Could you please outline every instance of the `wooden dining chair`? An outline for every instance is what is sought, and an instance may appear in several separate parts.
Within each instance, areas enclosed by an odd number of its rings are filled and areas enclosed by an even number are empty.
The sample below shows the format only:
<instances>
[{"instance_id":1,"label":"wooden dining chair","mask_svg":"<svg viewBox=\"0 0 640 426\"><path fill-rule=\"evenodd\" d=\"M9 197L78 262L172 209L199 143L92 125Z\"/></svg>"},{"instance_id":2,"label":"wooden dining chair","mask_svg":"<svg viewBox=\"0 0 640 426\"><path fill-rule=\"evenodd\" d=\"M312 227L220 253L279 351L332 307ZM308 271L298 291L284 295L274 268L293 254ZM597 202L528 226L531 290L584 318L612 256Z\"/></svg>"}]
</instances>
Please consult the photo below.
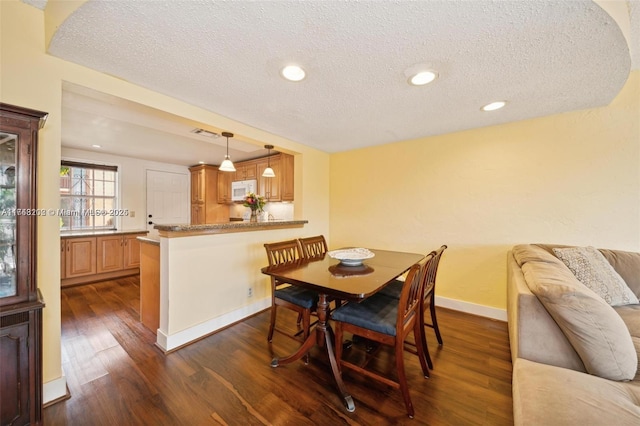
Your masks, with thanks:
<instances>
[{"instance_id":1,"label":"wooden dining chair","mask_svg":"<svg viewBox=\"0 0 640 426\"><path fill-rule=\"evenodd\" d=\"M302 256L308 259L321 258L328 252L328 247L325 239L323 235L310 237L298 238L301 245L302 252ZM342 302L341 300L330 297L328 300L329 302L333 301L335 305L335 308L341 306Z\"/></svg>"},{"instance_id":2,"label":"wooden dining chair","mask_svg":"<svg viewBox=\"0 0 640 426\"><path fill-rule=\"evenodd\" d=\"M434 300L435 298L435 287L437 272L440 260L444 251L448 246L442 245L439 249L432 251L429 255L434 257L425 272L424 282L424 294L422 302L422 307L420 311L420 323L427 327L433 328L439 345L443 345L443 340L438 325ZM379 292L390 297L399 298L403 283L401 280L395 280ZM421 343L423 348L429 368L433 370L433 363L429 353L425 334L422 333L423 338ZM408 345L407 350L417 355L415 348L415 343L409 342L404 342ZM429 308L431 319L431 323L426 322L424 312Z\"/></svg>"},{"instance_id":3,"label":"wooden dining chair","mask_svg":"<svg viewBox=\"0 0 640 426\"><path fill-rule=\"evenodd\" d=\"M310 290L280 282L271 276L272 297L271 316L268 339L271 343L275 329L277 312L277 307L284 307L299 313L298 327L302 324L303 342L308 337L310 330L310 320L311 312L316 308L318 300L318 294ZM269 266L284 265L288 263L292 263L302 258L301 253L302 253L300 244L298 240L294 239L280 242L264 244L269 262ZM287 333L283 330L278 329L277 331L295 339L298 333L294 334Z\"/></svg>"},{"instance_id":4,"label":"wooden dining chair","mask_svg":"<svg viewBox=\"0 0 640 426\"><path fill-rule=\"evenodd\" d=\"M425 322L424 315L425 306L423 306L421 320L424 326L427 326L434 329L439 346L443 344L443 340L437 322L435 306L435 288L437 272L438 268L443 252L447 249L447 245L442 245L439 249L432 252L434 255L434 260L427 271L427 275L425 280L424 297L424 303L428 303L431 317L431 324Z\"/></svg>"},{"instance_id":5,"label":"wooden dining chair","mask_svg":"<svg viewBox=\"0 0 640 426\"><path fill-rule=\"evenodd\" d=\"M408 416L413 419L414 411L409 392L404 365L404 342L408 335L413 331L416 341L420 341L423 328L419 322L419 312L421 305L423 278L426 267L432 258L428 256L419 264L412 266L403 285L399 299L380 294L375 294L359 303L348 303L335 310L331 316L335 324L335 342L336 358L340 369L346 368L400 390L403 396ZM372 357L367 357L363 364L357 365L342 358L343 350L343 338L345 331L382 344L394 347L397 381L376 371L365 368ZM429 372L425 364L425 356L422 352L422 345L416 345L426 378Z\"/></svg>"},{"instance_id":6,"label":"wooden dining chair","mask_svg":"<svg viewBox=\"0 0 640 426\"><path fill-rule=\"evenodd\" d=\"M301 238L300 237L299 241L301 245L302 253L302 257L310 259L324 256L328 250L326 241L323 235Z\"/></svg>"}]
</instances>

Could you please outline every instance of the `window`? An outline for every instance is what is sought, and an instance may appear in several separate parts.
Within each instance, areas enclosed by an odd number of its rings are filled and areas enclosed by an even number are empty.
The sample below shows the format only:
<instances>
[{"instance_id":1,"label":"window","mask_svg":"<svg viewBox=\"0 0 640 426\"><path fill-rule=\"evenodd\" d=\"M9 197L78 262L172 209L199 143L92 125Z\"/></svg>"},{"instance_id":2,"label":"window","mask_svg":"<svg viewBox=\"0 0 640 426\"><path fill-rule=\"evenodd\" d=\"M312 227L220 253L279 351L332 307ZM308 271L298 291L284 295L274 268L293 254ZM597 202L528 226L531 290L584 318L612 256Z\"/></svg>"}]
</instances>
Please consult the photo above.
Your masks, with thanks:
<instances>
[{"instance_id":1,"label":"window","mask_svg":"<svg viewBox=\"0 0 640 426\"><path fill-rule=\"evenodd\" d=\"M114 211L117 207L117 166L109 166L66 161L62 161L60 171L60 185L61 207L59 213L61 230L67 230L116 229Z\"/></svg>"}]
</instances>

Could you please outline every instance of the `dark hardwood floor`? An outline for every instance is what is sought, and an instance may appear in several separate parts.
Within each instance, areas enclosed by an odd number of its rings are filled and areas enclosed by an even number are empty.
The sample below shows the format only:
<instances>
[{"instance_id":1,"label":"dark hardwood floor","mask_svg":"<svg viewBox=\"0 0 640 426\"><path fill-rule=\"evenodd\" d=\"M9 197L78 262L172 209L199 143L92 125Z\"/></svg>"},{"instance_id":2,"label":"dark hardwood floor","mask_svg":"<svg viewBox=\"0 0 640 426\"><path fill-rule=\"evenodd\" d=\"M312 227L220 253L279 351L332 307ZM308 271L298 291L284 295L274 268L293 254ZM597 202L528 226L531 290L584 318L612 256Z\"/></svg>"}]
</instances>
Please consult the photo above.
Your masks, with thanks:
<instances>
[{"instance_id":1,"label":"dark hardwood floor","mask_svg":"<svg viewBox=\"0 0 640 426\"><path fill-rule=\"evenodd\" d=\"M156 335L139 323L139 282L133 277L77 287L62 289L62 349L63 365L71 395L70 399L53 405L43 410L46 425L282 425L342 424L359 425L399 424L418 425L513 425L511 389L511 364L506 323L442 309L437 312L445 345L439 348L432 329L426 329L434 368L429 379L423 378L417 357L405 351L406 370L416 413L414 420L407 418L400 391L345 372L345 384L355 400L356 411L348 414L337 395L326 357L317 347L311 353L311 362L306 366L302 361L273 369L269 364L273 354L285 355L295 350L297 342L277 333L271 348L266 341L269 315L266 311L168 355L164 355L154 344ZM373 363L383 368L394 357L391 351L379 350ZM295 324L295 316L284 309L279 311L278 324ZM358 342L347 352L351 357L365 356L364 345Z\"/></svg>"}]
</instances>

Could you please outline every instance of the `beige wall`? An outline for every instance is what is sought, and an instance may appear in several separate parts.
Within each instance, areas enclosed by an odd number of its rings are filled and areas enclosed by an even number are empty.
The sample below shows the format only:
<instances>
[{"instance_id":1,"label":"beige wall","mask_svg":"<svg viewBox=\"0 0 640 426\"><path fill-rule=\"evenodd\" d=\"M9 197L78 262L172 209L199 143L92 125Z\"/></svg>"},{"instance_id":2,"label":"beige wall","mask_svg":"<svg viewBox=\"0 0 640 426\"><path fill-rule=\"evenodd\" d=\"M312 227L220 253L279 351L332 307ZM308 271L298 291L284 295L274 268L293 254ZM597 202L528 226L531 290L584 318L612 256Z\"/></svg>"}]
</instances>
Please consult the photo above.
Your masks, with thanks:
<instances>
[{"instance_id":1,"label":"beige wall","mask_svg":"<svg viewBox=\"0 0 640 426\"><path fill-rule=\"evenodd\" d=\"M422 252L426 252L445 244L450 247L443 257L439 274L437 294L443 297L501 309L506 309L506 251L516 243L547 242L588 245L640 251L640 71L634 71L619 95L609 106L440 136L392 144L331 155L331 241L334 246L357 245Z\"/></svg>"},{"instance_id":2,"label":"beige wall","mask_svg":"<svg viewBox=\"0 0 640 426\"><path fill-rule=\"evenodd\" d=\"M61 99L62 83L66 81L156 108L201 123L228 130L253 140L272 144L284 151L296 153L295 217L309 220L309 225L304 228L304 234L328 234L329 155L159 94L80 66L51 57L45 53L45 12L16 0L1 0L0 5L0 101L49 112L49 119L40 134L41 145L38 155L38 202L40 208L55 208L59 205L58 180L61 151ZM44 314L44 366L45 400L47 382L59 380L63 373L61 369L61 342L59 263L59 219L54 217L45 217L38 220L38 283L46 303ZM56 12L56 7L76 6L82 2L58 2L47 5L47 13Z\"/></svg>"}]
</instances>

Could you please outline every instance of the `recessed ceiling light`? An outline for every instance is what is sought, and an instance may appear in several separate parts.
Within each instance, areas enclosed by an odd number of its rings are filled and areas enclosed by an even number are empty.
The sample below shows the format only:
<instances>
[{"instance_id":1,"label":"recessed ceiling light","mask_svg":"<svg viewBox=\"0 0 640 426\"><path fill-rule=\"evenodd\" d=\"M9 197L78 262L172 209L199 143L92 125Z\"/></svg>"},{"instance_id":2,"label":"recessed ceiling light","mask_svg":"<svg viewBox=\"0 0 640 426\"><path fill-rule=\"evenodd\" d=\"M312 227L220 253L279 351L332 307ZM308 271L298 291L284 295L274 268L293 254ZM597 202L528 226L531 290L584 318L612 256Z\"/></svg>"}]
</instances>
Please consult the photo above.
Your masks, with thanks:
<instances>
[{"instance_id":1,"label":"recessed ceiling light","mask_svg":"<svg viewBox=\"0 0 640 426\"><path fill-rule=\"evenodd\" d=\"M102 146L98 144L92 144L91 146L95 148L101 148Z\"/></svg>"},{"instance_id":2,"label":"recessed ceiling light","mask_svg":"<svg viewBox=\"0 0 640 426\"><path fill-rule=\"evenodd\" d=\"M281 75L286 79L290 81L296 82L300 81L304 79L306 75L305 71L300 67L296 65L291 65L284 67L281 71Z\"/></svg>"},{"instance_id":3,"label":"recessed ceiling light","mask_svg":"<svg viewBox=\"0 0 640 426\"><path fill-rule=\"evenodd\" d=\"M482 107L481 110L489 112L490 111L494 111L499 109L505 106L506 105L506 101L497 101L488 104Z\"/></svg>"},{"instance_id":4,"label":"recessed ceiling light","mask_svg":"<svg viewBox=\"0 0 640 426\"><path fill-rule=\"evenodd\" d=\"M201 164L205 164L205 162L204 161L200 161L197 163Z\"/></svg>"},{"instance_id":5,"label":"recessed ceiling light","mask_svg":"<svg viewBox=\"0 0 640 426\"><path fill-rule=\"evenodd\" d=\"M436 72L432 71L421 71L412 76L409 80L410 85L419 86L425 85L435 80L438 76Z\"/></svg>"}]
</instances>

